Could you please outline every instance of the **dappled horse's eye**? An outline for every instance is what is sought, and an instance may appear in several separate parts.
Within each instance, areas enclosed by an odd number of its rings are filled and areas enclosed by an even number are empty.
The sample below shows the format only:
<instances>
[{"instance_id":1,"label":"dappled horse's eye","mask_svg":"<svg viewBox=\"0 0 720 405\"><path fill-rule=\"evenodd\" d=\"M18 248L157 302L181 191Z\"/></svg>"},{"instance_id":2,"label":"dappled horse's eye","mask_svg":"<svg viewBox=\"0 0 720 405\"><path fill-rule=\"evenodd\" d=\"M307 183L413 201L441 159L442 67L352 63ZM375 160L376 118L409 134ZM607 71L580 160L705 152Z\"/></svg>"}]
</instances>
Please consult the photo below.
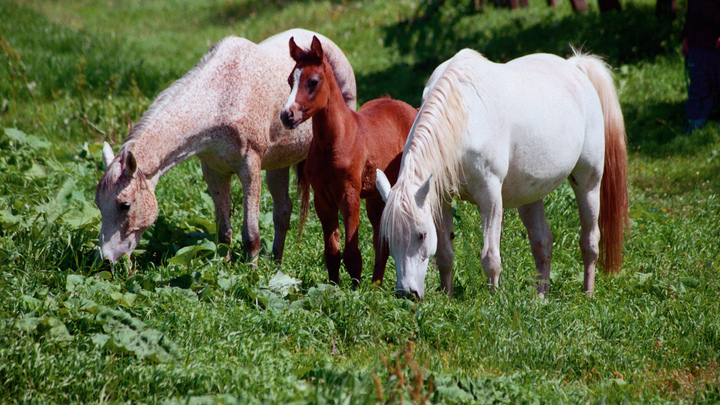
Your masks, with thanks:
<instances>
[{"instance_id":1,"label":"dappled horse's eye","mask_svg":"<svg viewBox=\"0 0 720 405\"><path fill-rule=\"evenodd\" d=\"M131 203L129 202L120 202L118 205L118 211L123 212L127 212L130 208L131 207Z\"/></svg>"}]
</instances>

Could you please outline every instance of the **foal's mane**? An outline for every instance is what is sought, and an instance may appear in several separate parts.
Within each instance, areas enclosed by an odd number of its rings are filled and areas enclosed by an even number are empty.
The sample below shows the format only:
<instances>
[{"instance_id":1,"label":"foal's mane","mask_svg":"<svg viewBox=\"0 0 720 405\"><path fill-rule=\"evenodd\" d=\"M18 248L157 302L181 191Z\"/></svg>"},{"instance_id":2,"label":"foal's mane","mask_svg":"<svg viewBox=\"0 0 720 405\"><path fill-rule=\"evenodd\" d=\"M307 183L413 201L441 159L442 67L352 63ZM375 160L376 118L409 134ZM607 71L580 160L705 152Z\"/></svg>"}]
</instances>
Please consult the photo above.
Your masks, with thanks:
<instances>
[{"instance_id":1,"label":"foal's mane","mask_svg":"<svg viewBox=\"0 0 720 405\"><path fill-rule=\"evenodd\" d=\"M224 43L235 38L234 36L230 36L214 44L196 65L184 75L173 83L166 89L160 93L143 115L139 121L135 124L126 138L117 155L130 150L141 135L152 122L157 114L163 110L170 102L174 96L180 92L186 85L199 75L202 69L218 52L218 51Z\"/></svg>"},{"instance_id":2,"label":"foal's mane","mask_svg":"<svg viewBox=\"0 0 720 405\"><path fill-rule=\"evenodd\" d=\"M423 215L415 200L414 191L432 175L432 187L425 200L435 218L439 218L442 198L450 198L457 194L460 187L461 173L462 146L467 129L469 113L461 88L465 84L478 87L475 79L464 71L467 66L460 63L464 59L483 56L473 51L465 50L454 57L441 76L429 91L413 125L404 149L398 181L387 202L382 219L381 232L391 245L401 240L411 221L421 219Z\"/></svg>"}]
</instances>

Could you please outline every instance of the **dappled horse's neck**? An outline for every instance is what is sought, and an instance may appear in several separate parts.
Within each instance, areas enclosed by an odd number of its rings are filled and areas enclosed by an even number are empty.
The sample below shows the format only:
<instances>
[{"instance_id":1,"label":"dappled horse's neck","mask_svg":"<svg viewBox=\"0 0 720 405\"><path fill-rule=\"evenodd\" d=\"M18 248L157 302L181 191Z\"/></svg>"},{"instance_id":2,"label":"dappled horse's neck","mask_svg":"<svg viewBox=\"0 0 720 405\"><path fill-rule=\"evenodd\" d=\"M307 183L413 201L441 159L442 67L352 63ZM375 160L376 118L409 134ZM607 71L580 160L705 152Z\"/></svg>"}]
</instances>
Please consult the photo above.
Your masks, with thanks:
<instances>
[{"instance_id":1,"label":"dappled horse's neck","mask_svg":"<svg viewBox=\"0 0 720 405\"><path fill-rule=\"evenodd\" d=\"M136 159L139 170L143 172L152 183L156 184L161 176L178 164L203 151L209 138L213 137L212 123L207 122L206 118L200 116L194 117L187 114L174 114L163 111L150 123L140 129L139 133L133 135L133 139L127 143Z\"/></svg>"}]
</instances>

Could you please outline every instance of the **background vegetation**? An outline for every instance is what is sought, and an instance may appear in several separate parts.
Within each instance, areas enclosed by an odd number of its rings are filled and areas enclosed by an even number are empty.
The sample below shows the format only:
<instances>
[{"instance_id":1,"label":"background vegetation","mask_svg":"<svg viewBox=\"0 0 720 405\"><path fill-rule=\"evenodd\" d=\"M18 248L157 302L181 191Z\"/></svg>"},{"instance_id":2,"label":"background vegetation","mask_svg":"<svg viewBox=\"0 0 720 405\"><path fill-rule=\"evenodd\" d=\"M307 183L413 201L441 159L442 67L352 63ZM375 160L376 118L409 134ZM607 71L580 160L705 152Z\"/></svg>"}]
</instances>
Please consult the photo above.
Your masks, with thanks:
<instances>
[{"instance_id":1,"label":"background vegetation","mask_svg":"<svg viewBox=\"0 0 720 405\"><path fill-rule=\"evenodd\" d=\"M0 3L0 284L0 399L4 402L327 403L424 402L455 403L651 403L720 401L720 282L720 163L717 107L706 129L682 136L687 83L679 50L686 1L679 1L678 20L657 20L652 0L623 1L624 11L599 14L595 2L588 13L574 14L567 3L554 10L537 1L527 9L511 11L488 5L479 13L471 9L472 1L369 1L203 0L123 1L13 0ZM535 298L533 258L516 212L506 212L502 251L504 266L500 291L488 292L479 260L480 220L474 207L459 201L456 206L456 298L450 301L440 293L437 272L429 272L427 300L417 303L394 297L395 274L391 263L382 288L370 286L367 278L353 290L346 275L338 288L325 285L319 223L311 219L301 242L290 236L281 272L265 254L255 270L240 260L224 264L213 239L212 208L197 160L187 161L162 178L157 190L161 214L132 258L118 265L112 274L93 264L100 217L92 201L102 168L99 152L103 139L117 146L160 91L189 70L215 41L232 34L256 41L292 27L306 27L330 37L345 51L356 72L360 102L388 94L417 105L424 82L435 66L465 46L476 49L498 62L536 51L567 55L571 44L604 56L615 69L628 131L630 162L631 229L622 274L598 277L596 297L588 300L581 291L581 262L578 246L578 220L573 194L564 186L547 198L548 216L555 238L550 294L544 301ZM271 243L271 199L263 194L261 228L265 245ZM372 260L369 224L364 220L361 237L367 276ZM239 230L241 204L237 204L234 227ZM238 202L243 190L234 188Z\"/></svg>"}]
</instances>

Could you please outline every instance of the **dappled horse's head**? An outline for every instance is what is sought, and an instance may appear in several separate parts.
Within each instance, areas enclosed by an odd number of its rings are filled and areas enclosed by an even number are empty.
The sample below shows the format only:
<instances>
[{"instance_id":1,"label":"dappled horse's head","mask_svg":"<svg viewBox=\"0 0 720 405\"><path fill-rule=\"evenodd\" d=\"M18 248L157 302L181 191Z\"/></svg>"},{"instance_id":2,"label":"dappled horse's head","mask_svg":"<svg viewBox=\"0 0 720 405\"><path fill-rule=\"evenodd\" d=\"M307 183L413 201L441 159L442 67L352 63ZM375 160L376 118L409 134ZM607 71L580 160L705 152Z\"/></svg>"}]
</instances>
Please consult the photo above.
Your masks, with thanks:
<instances>
[{"instance_id":1,"label":"dappled horse's head","mask_svg":"<svg viewBox=\"0 0 720 405\"><path fill-rule=\"evenodd\" d=\"M291 129L295 128L303 122L310 118L327 104L331 89L328 85L328 80L334 77L331 66L324 55L321 43L314 35L310 50L306 51L297 46L293 38L289 39L290 54L296 64L287 80L292 90L286 104L281 111L281 121L285 127Z\"/></svg>"},{"instance_id":2,"label":"dappled horse's head","mask_svg":"<svg viewBox=\"0 0 720 405\"><path fill-rule=\"evenodd\" d=\"M431 208L427 200L427 196L431 191L432 175L420 186L399 181L393 188L381 170L376 171L376 185L382 197L386 203L381 222L381 237L388 242L389 251L395 262L397 279L396 284L396 292L400 295L412 298L424 299L425 290L425 279L430 257L436 253L437 247L437 236L435 224Z\"/></svg>"},{"instance_id":3,"label":"dappled horse's head","mask_svg":"<svg viewBox=\"0 0 720 405\"><path fill-rule=\"evenodd\" d=\"M157 217L158 207L153 185L138 168L136 160L129 148L122 148L115 158L111 148L107 143L103 149L103 160L105 164L106 170L97 187L95 201L101 213L102 221L99 240L100 246L100 253L103 259L112 262L117 261L122 255L131 253L137 245L144 231L151 226Z\"/></svg>"}]
</instances>

